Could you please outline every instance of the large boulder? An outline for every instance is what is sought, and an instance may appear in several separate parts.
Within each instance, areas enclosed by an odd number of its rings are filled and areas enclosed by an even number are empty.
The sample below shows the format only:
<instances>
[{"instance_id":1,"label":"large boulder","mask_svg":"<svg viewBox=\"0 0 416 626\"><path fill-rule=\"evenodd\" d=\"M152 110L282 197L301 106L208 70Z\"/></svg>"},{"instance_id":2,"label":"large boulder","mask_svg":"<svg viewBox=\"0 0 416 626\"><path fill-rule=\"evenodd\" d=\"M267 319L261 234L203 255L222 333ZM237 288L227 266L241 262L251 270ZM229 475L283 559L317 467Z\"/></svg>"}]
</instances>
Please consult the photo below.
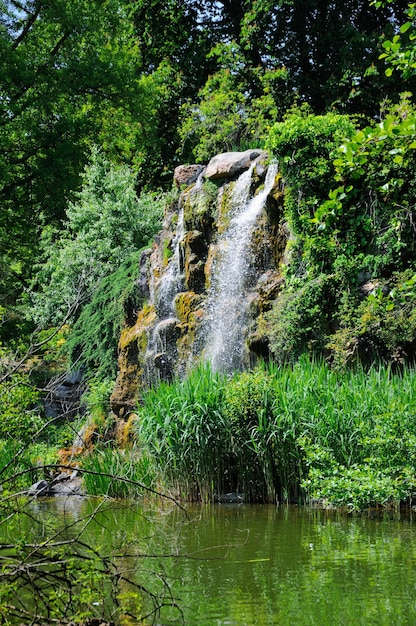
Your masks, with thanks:
<instances>
[{"instance_id":1,"label":"large boulder","mask_svg":"<svg viewBox=\"0 0 416 626\"><path fill-rule=\"evenodd\" d=\"M210 160L203 176L211 180L223 178L229 178L237 175L248 169L253 161L257 160L261 160L261 157L267 158L267 153L259 149L254 149L241 152L228 152L217 155Z\"/></svg>"},{"instance_id":2,"label":"large boulder","mask_svg":"<svg viewBox=\"0 0 416 626\"><path fill-rule=\"evenodd\" d=\"M198 177L201 173L205 167L204 165L193 164L191 165L181 165L175 168L174 173L174 182L177 187L184 185L188 186L197 181Z\"/></svg>"}]
</instances>

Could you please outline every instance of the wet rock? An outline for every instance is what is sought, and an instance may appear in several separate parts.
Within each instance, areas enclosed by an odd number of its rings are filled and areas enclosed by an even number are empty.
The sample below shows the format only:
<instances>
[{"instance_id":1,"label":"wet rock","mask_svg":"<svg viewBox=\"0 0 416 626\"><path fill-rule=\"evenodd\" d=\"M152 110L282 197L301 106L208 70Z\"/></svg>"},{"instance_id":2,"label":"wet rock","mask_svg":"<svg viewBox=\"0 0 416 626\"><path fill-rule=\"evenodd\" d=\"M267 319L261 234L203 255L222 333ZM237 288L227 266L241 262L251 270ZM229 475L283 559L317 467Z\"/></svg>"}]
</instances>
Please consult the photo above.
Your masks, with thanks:
<instances>
[{"instance_id":1,"label":"wet rock","mask_svg":"<svg viewBox=\"0 0 416 626\"><path fill-rule=\"evenodd\" d=\"M28 491L28 495L34 497L42 497L78 495L82 495L84 492L82 484L82 478L78 476L78 472L75 470L72 472L63 472L58 475L49 481L44 479L37 482L30 487Z\"/></svg>"},{"instance_id":2,"label":"wet rock","mask_svg":"<svg viewBox=\"0 0 416 626\"><path fill-rule=\"evenodd\" d=\"M208 248L207 243L203 235L200 231L188 231L185 236L183 241L184 259L185 288L190 291L199 292L203 292L205 287L205 275L204 271Z\"/></svg>"},{"instance_id":3,"label":"wet rock","mask_svg":"<svg viewBox=\"0 0 416 626\"><path fill-rule=\"evenodd\" d=\"M55 482L54 480L51 484L49 488L49 494L52 496L60 496L81 495L85 493L82 485L82 481L81 477L76 476L72 478L69 475L66 480Z\"/></svg>"},{"instance_id":4,"label":"wet rock","mask_svg":"<svg viewBox=\"0 0 416 626\"><path fill-rule=\"evenodd\" d=\"M35 483L29 488L28 493L29 496L45 496L49 495L49 483L45 480L41 480Z\"/></svg>"},{"instance_id":5,"label":"wet rock","mask_svg":"<svg viewBox=\"0 0 416 626\"><path fill-rule=\"evenodd\" d=\"M174 377L180 378L202 359L211 359L209 335L218 320L231 319L230 330L221 331L230 344L236 335L239 347L232 365L239 368L254 364L258 356L268 355L266 314L280 291L282 280L279 267L290 235L283 222L283 184L275 166L267 167L267 154L260 149L221 154L212 159L202 179L198 168L187 166L176 171L175 180L177 186L187 185L176 202L166 208L163 226L151 249L141 261L140 284L141 292L148 294L148 302L135 318L126 320L129 326L122 331L119 346L119 373L111 401L112 409L119 419L126 419L135 410L143 388ZM231 238L230 233L240 208L247 209L254 206L253 221L248 230L250 234L240 250L240 240ZM225 304L220 307L214 302L213 294L217 287L220 268L231 268L240 257L242 262L224 293ZM253 176L238 177L254 163ZM189 182L196 176L200 176L196 185ZM243 294L233 288L241 283ZM226 345L222 339L218 344Z\"/></svg>"}]
</instances>

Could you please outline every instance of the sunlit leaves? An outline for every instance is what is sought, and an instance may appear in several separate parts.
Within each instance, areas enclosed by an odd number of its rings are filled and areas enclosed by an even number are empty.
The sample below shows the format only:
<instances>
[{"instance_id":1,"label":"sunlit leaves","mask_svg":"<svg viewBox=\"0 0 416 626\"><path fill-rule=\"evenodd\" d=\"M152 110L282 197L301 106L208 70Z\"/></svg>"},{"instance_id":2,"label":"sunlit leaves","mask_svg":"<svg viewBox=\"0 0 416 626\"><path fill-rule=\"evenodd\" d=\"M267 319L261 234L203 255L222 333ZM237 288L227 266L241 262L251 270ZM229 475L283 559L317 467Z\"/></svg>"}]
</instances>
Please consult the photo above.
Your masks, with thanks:
<instances>
[{"instance_id":1,"label":"sunlit leaves","mask_svg":"<svg viewBox=\"0 0 416 626\"><path fill-rule=\"evenodd\" d=\"M384 59L387 64L385 72L387 76L391 76L396 68L406 79L416 74L416 3L411 3L407 10L408 21L401 25L399 34L394 35L391 40L387 39L383 41L384 52L380 55L379 59Z\"/></svg>"},{"instance_id":2,"label":"sunlit leaves","mask_svg":"<svg viewBox=\"0 0 416 626\"><path fill-rule=\"evenodd\" d=\"M37 322L58 324L69 312L72 319L78 308L89 301L100 279L114 271L137 250L147 244L160 225L164 202L157 194L143 194L140 200L136 197L134 172L126 166L112 166L96 148L92 153L91 162L84 175L84 184L76 202L70 204L67 213L67 228L61 235L53 230L45 230L43 241L45 261L38 266L37 281L37 290L32 293L34 305L31 313Z\"/></svg>"}]
</instances>

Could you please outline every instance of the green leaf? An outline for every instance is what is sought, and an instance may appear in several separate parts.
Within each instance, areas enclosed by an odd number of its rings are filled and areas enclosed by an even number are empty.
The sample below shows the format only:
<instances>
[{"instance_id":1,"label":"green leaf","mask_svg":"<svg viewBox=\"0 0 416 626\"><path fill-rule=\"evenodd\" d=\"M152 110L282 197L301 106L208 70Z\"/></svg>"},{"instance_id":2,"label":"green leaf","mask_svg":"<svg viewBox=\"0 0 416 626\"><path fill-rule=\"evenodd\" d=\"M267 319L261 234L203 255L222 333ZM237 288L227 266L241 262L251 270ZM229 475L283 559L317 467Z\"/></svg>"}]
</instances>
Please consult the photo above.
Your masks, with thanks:
<instances>
[{"instance_id":1,"label":"green leaf","mask_svg":"<svg viewBox=\"0 0 416 626\"><path fill-rule=\"evenodd\" d=\"M400 31L402 34L405 33L412 27L412 23L411 22L407 22L400 27Z\"/></svg>"}]
</instances>

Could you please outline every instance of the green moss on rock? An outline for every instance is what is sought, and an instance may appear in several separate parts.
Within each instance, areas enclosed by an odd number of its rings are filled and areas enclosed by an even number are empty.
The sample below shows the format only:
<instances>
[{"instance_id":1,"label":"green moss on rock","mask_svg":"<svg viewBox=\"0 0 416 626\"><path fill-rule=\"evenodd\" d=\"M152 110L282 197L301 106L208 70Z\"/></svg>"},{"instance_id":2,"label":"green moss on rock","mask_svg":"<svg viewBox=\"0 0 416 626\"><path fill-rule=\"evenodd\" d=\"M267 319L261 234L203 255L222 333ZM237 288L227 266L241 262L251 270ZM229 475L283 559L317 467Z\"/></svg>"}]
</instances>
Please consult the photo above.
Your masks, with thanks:
<instances>
[{"instance_id":1,"label":"green moss on rock","mask_svg":"<svg viewBox=\"0 0 416 626\"><path fill-rule=\"evenodd\" d=\"M143 368L143 359L146 352L149 334L156 318L156 313L153 305L146 305L139 313L135 325L124 329L121 335L119 345L120 352L118 361L119 371L114 389L110 399L110 405L112 410L119 418L123 417L126 418L132 410L134 410L137 404L138 394L144 371Z\"/></svg>"}]
</instances>

